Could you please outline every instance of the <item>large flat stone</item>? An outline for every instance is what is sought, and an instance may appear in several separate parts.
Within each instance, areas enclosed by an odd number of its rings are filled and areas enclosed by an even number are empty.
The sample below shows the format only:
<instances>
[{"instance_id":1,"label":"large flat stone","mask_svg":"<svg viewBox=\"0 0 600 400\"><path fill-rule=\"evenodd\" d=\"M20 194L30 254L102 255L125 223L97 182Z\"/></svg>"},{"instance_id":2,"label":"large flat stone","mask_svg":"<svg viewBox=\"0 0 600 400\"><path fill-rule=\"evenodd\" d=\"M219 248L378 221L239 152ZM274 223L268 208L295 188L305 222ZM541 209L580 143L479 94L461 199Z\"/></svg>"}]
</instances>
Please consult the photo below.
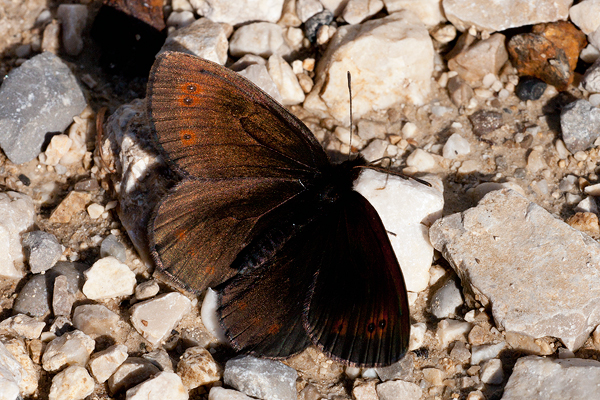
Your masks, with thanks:
<instances>
[{"instance_id":1,"label":"large flat stone","mask_svg":"<svg viewBox=\"0 0 600 400\"><path fill-rule=\"evenodd\" d=\"M583 344L591 332L600 322L600 245L586 234L576 230L516 192L508 189L488 193L477 206L466 211L445 217L435 222L430 230L430 239L435 248L442 252L461 278L463 287L482 304L490 307L497 326L501 329L537 338L548 336L558 337L570 350L575 350Z\"/></svg>"}]
</instances>

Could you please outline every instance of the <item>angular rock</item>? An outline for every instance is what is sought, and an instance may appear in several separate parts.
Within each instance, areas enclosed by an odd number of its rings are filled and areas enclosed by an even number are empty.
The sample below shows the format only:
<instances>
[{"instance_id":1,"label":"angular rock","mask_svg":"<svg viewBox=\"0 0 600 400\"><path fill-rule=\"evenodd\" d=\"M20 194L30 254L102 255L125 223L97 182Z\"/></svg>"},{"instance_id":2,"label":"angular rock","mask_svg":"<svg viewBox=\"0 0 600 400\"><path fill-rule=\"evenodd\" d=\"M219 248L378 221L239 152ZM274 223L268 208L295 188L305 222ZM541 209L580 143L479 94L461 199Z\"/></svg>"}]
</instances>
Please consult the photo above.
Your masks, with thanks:
<instances>
[{"instance_id":1,"label":"angular rock","mask_svg":"<svg viewBox=\"0 0 600 400\"><path fill-rule=\"evenodd\" d=\"M284 40L283 33L283 28L276 24L263 22L258 22L242 26L236 30L230 39L229 50L232 56L236 57L240 57L248 53L261 56L266 58L274 54L283 55L287 54L290 50Z\"/></svg>"},{"instance_id":2,"label":"angular rock","mask_svg":"<svg viewBox=\"0 0 600 400\"><path fill-rule=\"evenodd\" d=\"M102 351L93 354L90 359L88 366L93 376L99 383L103 383L109 379L110 377L117 369L128 357L127 346L120 344L114 345Z\"/></svg>"},{"instance_id":3,"label":"angular rock","mask_svg":"<svg viewBox=\"0 0 600 400\"><path fill-rule=\"evenodd\" d=\"M70 222L72 217L77 214L85 211L85 207L91 199L91 194L86 192L71 191L61 202L55 209L50 216L49 221L55 223L66 223Z\"/></svg>"},{"instance_id":4,"label":"angular rock","mask_svg":"<svg viewBox=\"0 0 600 400\"><path fill-rule=\"evenodd\" d=\"M197 14L206 17L215 22L233 25L239 25L251 21L263 21L276 23L281 16L284 0L242 0L234 2L227 0L207 0L192 3Z\"/></svg>"},{"instance_id":5,"label":"angular rock","mask_svg":"<svg viewBox=\"0 0 600 400\"><path fill-rule=\"evenodd\" d=\"M483 110L479 110L468 117L470 121L473 125L473 133L478 136L482 136L488 134L501 127L503 123L503 118L501 113L494 111Z\"/></svg>"},{"instance_id":6,"label":"angular rock","mask_svg":"<svg viewBox=\"0 0 600 400\"><path fill-rule=\"evenodd\" d=\"M93 339L79 330L75 330L56 338L49 343L46 348L42 357L42 367L47 371L52 372L57 371L66 365L76 365L85 366L89 358L95 347L95 343Z\"/></svg>"},{"instance_id":7,"label":"angular rock","mask_svg":"<svg viewBox=\"0 0 600 400\"><path fill-rule=\"evenodd\" d=\"M443 148L443 157L447 159L454 159L460 156L465 155L470 153L470 146L469 141L465 139L458 133L453 133L448 139L445 144Z\"/></svg>"},{"instance_id":8,"label":"angular rock","mask_svg":"<svg viewBox=\"0 0 600 400\"><path fill-rule=\"evenodd\" d=\"M179 376L175 373L162 371L154 377L126 391L126 400L161 400L165 399L174 400L187 400L189 396L187 390L183 385Z\"/></svg>"},{"instance_id":9,"label":"angular rock","mask_svg":"<svg viewBox=\"0 0 600 400\"><path fill-rule=\"evenodd\" d=\"M160 372L160 369L150 361L140 357L130 357L126 359L108 379L108 386L111 394L115 394L128 389L148 379L152 376Z\"/></svg>"},{"instance_id":10,"label":"angular rock","mask_svg":"<svg viewBox=\"0 0 600 400\"><path fill-rule=\"evenodd\" d=\"M384 3L382 0L349 0L343 12L342 16L347 23L352 24L358 24L370 17L374 15L383 9Z\"/></svg>"},{"instance_id":11,"label":"angular rock","mask_svg":"<svg viewBox=\"0 0 600 400\"><path fill-rule=\"evenodd\" d=\"M404 9L414 12L425 25L429 27L432 27L446 21L442 7L442 0L423 0L419 1L409 0L383 0L388 13L396 12Z\"/></svg>"},{"instance_id":12,"label":"angular rock","mask_svg":"<svg viewBox=\"0 0 600 400\"><path fill-rule=\"evenodd\" d=\"M595 360L574 358L564 359L553 359L533 356L518 358L511 375L504 389L503 400L573 399L593 399L600 395L600 362Z\"/></svg>"},{"instance_id":13,"label":"angular rock","mask_svg":"<svg viewBox=\"0 0 600 400\"><path fill-rule=\"evenodd\" d=\"M81 366L74 365L67 368L56 375L52 379L52 383L49 394L49 400L82 400L92 394L95 386L94 381L85 368Z\"/></svg>"},{"instance_id":14,"label":"angular rock","mask_svg":"<svg viewBox=\"0 0 600 400\"><path fill-rule=\"evenodd\" d=\"M600 58L594 62L594 64L587 69L584 75L582 80L582 84L585 90L592 93L600 93Z\"/></svg>"},{"instance_id":15,"label":"angular rock","mask_svg":"<svg viewBox=\"0 0 600 400\"><path fill-rule=\"evenodd\" d=\"M68 318L71 314L71 310L75 299L73 294L69 292L69 287L67 277L63 275L60 275L55 278L54 283L52 299L52 308L55 316L63 316Z\"/></svg>"},{"instance_id":16,"label":"angular rock","mask_svg":"<svg viewBox=\"0 0 600 400\"><path fill-rule=\"evenodd\" d=\"M19 363L0 341L0 393L4 396L3 398L11 400L18 398L20 388L19 386L22 380L22 367Z\"/></svg>"},{"instance_id":17,"label":"angular rock","mask_svg":"<svg viewBox=\"0 0 600 400\"><path fill-rule=\"evenodd\" d=\"M2 215L0 222L0 276L8 278L20 278L24 276L25 270L23 249L21 243L21 234L33 227L35 214L35 210L32 199L28 196L24 194L9 191L9 192L0 193L0 215Z\"/></svg>"},{"instance_id":18,"label":"angular rock","mask_svg":"<svg viewBox=\"0 0 600 400\"><path fill-rule=\"evenodd\" d=\"M149 280L141 283L136 286L135 293L135 298L138 300L145 300L150 298L154 296L159 292L160 288L158 284L155 280Z\"/></svg>"},{"instance_id":19,"label":"angular rock","mask_svg":"<svg viewBox=\"0 0 600 400\"><path fill-rule=\"evenodd\" d=\"M20 164L33 160L41 151L47 132L62 132L72 123L73 117L80 114L86 106L86 101L76 79L69 69L58 57L51 53L45 52L30 59L17 68L13 69L4 80L0 90L0 145L7 156L13 163Z\"/></svg>"},{"instance_id":20,"label":"angular rock","mask_svg":"<svg viewBox=\"0 0 600 400\"><path fill-rule=\"evenodd\" d=\"M304 93L290 65L280 56L276 55L272 55L268 60L267 67L269 74L273 80L281 96L283 105L294 105L299 104L304 101L305 97Z\"/></svg>"},{"instance_id":21,"label":"angular rock","mask_svg":"<svg viewBox=\"0 0 600 400\"><path fill-rule=\"evenodd\" d=\"M482 81L483 77L489 74L498 75L501 68L508 59L508 55L505 44L505 36L498 32L487 39L473 42L465 46L448 60L448 68L452 71L456 71L460 77L469 83L477 83Z\"/></svg>"},{"instance_id":22,"label":"angular rock","mask_svg":"<svg viewBox=\"0 0 600 400\"><path fill-rule=\"evenodd\" d=\"M18 314L0 322L0 332L4 332L22 337L30 340L39 338L43 329L46 325L46 323L35 319L23 314Z\"/></svg>"},{"instance_id":23,"label":"angular rock","mask_svg":"<svg viewBox=\"0 0 600 400\"><path fill-rule=\"evenodd\" d=\"M250 396L260 398L266 400L297 400L297 395L296 386L297 372L293 369L277 361L265 359L260 359L249 356L241 356L227 361L224 373L224 383Z\"/></svg>"},{"instance_id":24,"label":"angular rock","mask_svg":"<svg viewBox=\"0 0 600 400\"><path fill-rule=\"evenodd\" d=\"M440 319L452 317L456 317L457 308L463 304L463 301L460 289L460 282L457 282L454 278L450 278L438 289L437 289L431 298L430 307L431 312L436 318Z\"/></svg>"},{"instance_id":25,"label":"angular rock","mask_svg":"<svg viewBox=\"0 0 600 400\"><path fill-rule=\"evenodd\" d=\"M587 35L591 34L600 27L600 1L596 0L584 0L570 7L569 12L570 20Z\"/></svg>"},{"instance_id":26,"label":"angular rock","mask_svg":"<svg viewBox=\"0 0 600 400\"><path fill-rule=\"evenodd\" d=\"M180 376L184 386L189 390L220 380L222 374L222 370L219 365L215 362L209 351L202 347L198 346L188 348L181 357L177 366L177 373Z\"/></svg>"},{"instance_id":27,"label":"angular rock","mask_svg":"<svg viewBox=\"0 0 600 400\"><path fill-rule=\"evenodd\" d=\"M28 260L31 272L35 274L45 271L53 267L55 263L59 260L63 252L63 249L61 245L53 234L42 231L33 231L25 233L22 237L24 246L27 250L29 255Z\"/></svg>"},{"instance_id":28,"label":"angular rock","mask_svg":"<svg viewBox=\"0 0 600 400\"><path fill-rule=\"evenodd\" d=\"M325 53L317 66L315 86L304 102L304 107L323 116L329 115L347 125L349 121L348 106L347 71L352 72L353 104L354 118L359 119L371 110L383 110L399 102L408 102L418 105L423 104L430 91L430 83L433 70L433 44L425 26L411 11L400 11L387 17L355 25L342 26L332 39Z\"/></svg>"},{"instance_id":29,"label":"angular rock","mask_svg":"<svg viewBox=\"0 0 600 400\"><path fill-rule=\"evenodd\" d=\"M513 65L521 75L533 76L549 84L553 85L559 90L564 90L573 82L575 69L580 52L586 45L585 35L568 22L561 21L556 23L538 25L533 28L532 32L513 36L508 43L508 49Z\"/></svg>"},{"instance_id":30,"label":"angular rock","mask_svg":"<svg viewBox=\"0 0 600 400\"><path fill-rule=\"evenodd\" d=\"M323 7L321 3L317 0L297 0L296 5L296 13L298 17L303 23L307 21L310 17L322 11L323 11Z\"/></svg>"},{"instance_id":31,"label":"angular rock","mask_svg":"<svg viewBox=\"0 0 600 400\"><path fill-rule=\"evenodd\" d=\"M427 286L429 281L429 275L433 254L433 249L427 238L428 226L440 216L444 202L442 193L436 189L435 180L432 180L433 187L428 187L416 181L382 173L371 170L364 170L355 183L355 189L365 197L377 211L387 231L394 233L388 235L393 248L403 272L407 290L417 292L424 290Z\"/></svg>"},{"instance_id":32,"label":"angular rock","mask_svg":"<svg viewBox=\"0 0 600 400\"><path fill-rule=\"evenodd\" d=\"M331 11L326 9L321 12L314 15L310 18L304 23L304 33L307 39L313 44L316 40L317 34L319 30L322 26L327 26L331 24L334 16Z\"/></svg>"},{"instance_id":33,"label":"angular rock","mask_svg":"<svg viewBox=\"0 0 600 400\"><path fill-rule=\"evenodd\" d=\"M93 300L115 298L113 297L125 296L133 294L136 282L135 273L125 264L113 257L105 257L95 262L92 267L84 272L86 280L82 290L86 297Z\"/></svg>"},{"instance_id":34,"label":"angular rock","mask_svg":"<svg viewBox=\"0 0 600 400\"><path fill-rule=\"evenodd\" d=\"M47 276L39 274L32 277L22 288L14 303L13 308L15 312L29 315L35 317L41 317L46 315L51 311L50 306L50 294L48 290Z\"/></svg>"},{"instance_id":35,"label":"angular rock","mask_svg":"<svg viewBox=\"0 0 600 400\"><path fill-rule=\"evenodd\" d=\"M508 332L516 332L536 338L551 336L559 338L569 350L575 350L580 347L600 320L600 245L587 235L572 228L543 209L512 190L505 189L488 193L475 208L445 217L435 222L430 230L430 238L435 248L441 251L460 277L463 287L484 306L490 306L497 326ZM564 293L577 293L577 296L569 296Z\"/></svg>"},{"instance_id":36,"label":"angular rock","mask_svg":"<svg viewBox=\"0 0 600 400\"><path fill-rule=\"evenodd\" d=\"M579 151L585 150L593 146L595 141L600 135L600 110L584 99L579 99L565 106L561 111L560 121L563 141L567 149L572 153Z\"/></svg>"},{"instance_id":37,"label":"angular rock","mask_svg":"<svg viewBox=\"0 0 600 400\"><path fill-rule=\"evenodd\" d=\"M228 43L226 31L223 25L212 21L207 18L201 18L185 27L177 30L167 38L159 54L168 51L173 51L189 53L209 60L219 64L224 65L227 60Z\"/></svg>"},{"instance_id":38,"label":"angular rock","mask_svg":"<svg viewBox=\"0 0 600 400\"><path fill-rule=\"evenodd\" d=\"M133 306L130 311L131 315L131 321L135 329L147 340L154 346L156 346L166 339L171 332L176 326L184 315L190 311L191 307L191 301L183 295L175 292L160 295L153 299L138 303Z\"/></svg>"},{"instance_id":39,"label":"angular rock","mask_svg":"<svg viewBox=\"0 0 600 400\"><path fill-rule=\"evenodd\" d=\"M449 21L460 31L464 31L473 26L482 31L493 32L522 26L567 19L572 0L520 0L493 2L482 0L443 0L442 3L445 14Z\"/></svg>"},{"instance_id":40,"label":"angular rock","mask_svg":"<svg viewBox=\"0 0 600 400\"><path fill-rule=\"evenodd\" d=\"M111 234L104 238L100 247L100 258L111 256L115 258L123 264L126 260L127 256L125 246L119 241L115 235Z\"/></svg>"},{"instance_id":41,"label":"angular rock","mask_svg":"<svg viewBox=\"0 0 600 400\"><path fill-rule=\"evenodd\" d=\"M40 378L40 369L39 365L35 364L30 357L24 341L20 339L14 338L11 339L3 338L3 343L6 348L20 365L21 380L19 386L22 395L31 396L37 391Z\"/></svg>"},{"instance_id":42,"label":"angular rock","mask_svg":"<svg viewBox=\"0 0 600 400\"><path fill-rule=\"evenodd\" d=\"M84 304L76 307L73 313L73 325L84 333L93 337L104 336L114 337L119 327L118 324L120 319L119 315L110 310L102 304Z\"/></svg>"},{"instance_id":43,"label":"angular rock","mask_svg":"<svg viewBox=\"0 0 600 400\"><path fill-rule=\"evenodd\" d=\"M252 398L238 391L230 389L226 389L222 387L214 386L210 389L208 400L252 400Z\"/></svg>"},{"instance_id":44,"label":"angular rock","mask_svg":"<svg viewBox=\"0 0 600 400\"><path fill-rule=\"evenodd\" d=\"M380 400L397 400L401 399L406 400L420 400L423 392L420 386L414 383L397 380L395 381L390 381L378 384L376 387L377 395Z\"/></svg>"},{"instance_id":45,"label":"angular rock","mask_svg":"<svg viewBox=\"0 0 600 400\"><path fill-rule=\"evenodd\" d=\"M238 72L241 75L248 79L263 90L272 97L278 102L281 103L283 99L275 83L269 73L265 64L253 64L248 66L244 69Z\"/></svg>"}]
</instances>

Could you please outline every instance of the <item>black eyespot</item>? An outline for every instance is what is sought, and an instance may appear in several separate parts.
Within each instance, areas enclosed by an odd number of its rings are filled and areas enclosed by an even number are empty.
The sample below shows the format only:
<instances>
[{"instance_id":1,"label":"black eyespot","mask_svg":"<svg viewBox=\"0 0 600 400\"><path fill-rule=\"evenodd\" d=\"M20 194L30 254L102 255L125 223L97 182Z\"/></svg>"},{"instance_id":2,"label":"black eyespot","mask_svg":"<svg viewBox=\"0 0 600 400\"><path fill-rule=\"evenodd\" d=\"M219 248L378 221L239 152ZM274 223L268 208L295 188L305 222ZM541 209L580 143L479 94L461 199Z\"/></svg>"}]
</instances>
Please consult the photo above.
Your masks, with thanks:
<instances>
[{"instance_id":1,"label":"black eyespot","mask_svg":"<svg viewBox=\"0 0 600 400\"><path fill-rule=\"evenodd\" d=\"M184 100L183 100L186 105L191 105L193 103L193 99L190 97L185 97Z\"/></svg>"},{"instance_id":2,"label":"black eyespot","mask_svg":"<svg viewBox=\"0 0 600 400\"><path fill-rule=\"evenodd\" d=\"M371 333L375 330L376 327L374 323L369 323L368 327L367 328L368 332Z\"/></svg>"},{"instance_id":3,"label":"black eyespot","mask_svg":"<svg viewBox=\"0 0 600 400\"><path fill-rule=\"evenodd\" d=\"M190 83L187 87L188 92L192 93L196 91L197 89L197 87L195 85L191 84Z\"/></svg>"},{"instance_id":4,"label":"black eyespot","mask_svg":"<svg viewBox=\"0 0 600 400\"><path fill-rule=\"evenodd\" d=\"M184 140L189 140L191 139L191 135L189 134L184 134L183 137Z\"/></svg>"},{"instance_id":5,"label":"black eyespot","mask_svg":"<svg viewBox=\"0 0 600 400\"><path fill-rule=\"evenodd\" d=\"M379 321L378 325L380 329L384 329L386 326L386 320L383 319Z\"/></svg>"}]
</instances>

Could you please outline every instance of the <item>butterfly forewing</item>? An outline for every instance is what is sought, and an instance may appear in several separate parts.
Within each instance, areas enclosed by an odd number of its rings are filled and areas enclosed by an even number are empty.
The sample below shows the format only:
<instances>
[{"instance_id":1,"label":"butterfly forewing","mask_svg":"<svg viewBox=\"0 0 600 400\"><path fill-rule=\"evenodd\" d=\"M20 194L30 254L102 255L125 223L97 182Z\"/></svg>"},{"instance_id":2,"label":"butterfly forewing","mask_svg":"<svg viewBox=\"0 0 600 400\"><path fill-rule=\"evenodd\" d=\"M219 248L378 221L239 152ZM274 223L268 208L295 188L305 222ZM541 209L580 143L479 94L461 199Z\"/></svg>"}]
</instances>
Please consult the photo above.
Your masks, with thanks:
<instances>
[{"instance_id":1,"label":"butterfly forewing","mask_svg":"<svg viewBox=\"0 0 600 400\"><path fill-rule=\"evenodd\" d=\"M410 329L407 296L404 282L400 268L382 223L374 208L358 192L350 192L340 203L336 209L338 215L333 223L335 227L332 240L328 242L329 247L321 262L305 315L305 322L308 334L316 345L333 358L358 366L370 367L388 365L400 359L407 350Z\"/></svg>"},{"instance_id":2,"label":"butterfly forewing","mask_svg":"<svg viewBox=\"0 0 600 400\"><path fill-rule=\"evenodd\" d=\"M158 57L152 69L148 85L148 108L159 143L177 168L194 177L211 179L239 177L282 177L295 178L313 175L329 163L327 156L305 125L257 87L237 74L215 63L185 54L167 52Z\"/></svg>"}]
</instances>

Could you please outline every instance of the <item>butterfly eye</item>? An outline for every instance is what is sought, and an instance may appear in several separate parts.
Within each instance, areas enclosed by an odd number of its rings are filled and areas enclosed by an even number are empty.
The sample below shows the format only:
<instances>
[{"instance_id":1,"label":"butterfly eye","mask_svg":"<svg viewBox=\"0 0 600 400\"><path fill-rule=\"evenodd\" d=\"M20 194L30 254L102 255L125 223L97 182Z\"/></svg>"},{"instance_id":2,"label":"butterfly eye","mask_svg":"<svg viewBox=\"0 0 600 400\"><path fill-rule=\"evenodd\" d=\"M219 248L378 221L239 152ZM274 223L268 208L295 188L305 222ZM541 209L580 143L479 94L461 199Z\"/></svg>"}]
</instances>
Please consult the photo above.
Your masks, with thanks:
<instances>
[{"instance_id":1,"label":"butterfly eye","mask_svg":"<svg viewBox=\"0 0 600 400\"><path fill-rule=\"evenodd\" d=\"M378 325L380 329L384 329L386 326L386 320L383 319L379 321Z\"/></svg>"},{"instance_id":2,"label":"butterfly eye","mask_svg":"<svg viewBox=\"0 0 600 400\"><path fill-rule=\"evenodd\" d=\"M369 323L367 327L368 332L371 333L375 331L376 325L373 323Z\"/></svg>"}]
</instances>

